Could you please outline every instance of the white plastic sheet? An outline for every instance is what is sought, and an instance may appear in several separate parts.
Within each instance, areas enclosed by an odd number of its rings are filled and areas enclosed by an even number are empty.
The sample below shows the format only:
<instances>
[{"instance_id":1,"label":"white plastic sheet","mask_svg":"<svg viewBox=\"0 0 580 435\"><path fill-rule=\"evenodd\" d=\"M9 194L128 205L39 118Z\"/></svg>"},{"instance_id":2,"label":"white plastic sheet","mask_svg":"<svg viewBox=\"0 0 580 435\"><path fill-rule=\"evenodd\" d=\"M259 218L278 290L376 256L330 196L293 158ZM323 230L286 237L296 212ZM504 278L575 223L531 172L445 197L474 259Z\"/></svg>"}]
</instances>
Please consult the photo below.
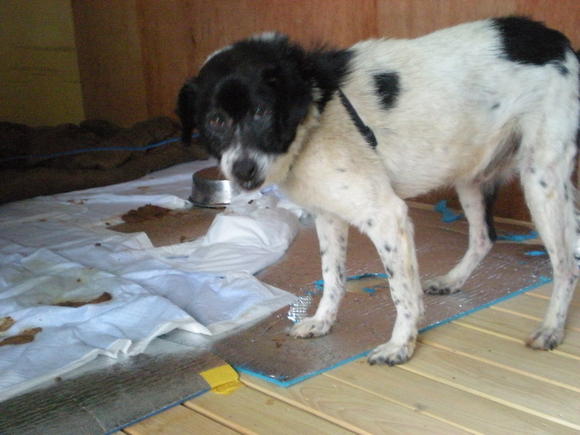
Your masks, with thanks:
<instances>
[{"instance_id":1,"label":"white plastic sheet","mask_svg":"<svg viewBox=\"0 0 580 435\"><path fill-rule=\"evenodd\" d=\"M107 224L115 223L129 209L150 204L176 209L189 207L188 197L191 190L191 176L194 171L215 163L206 161L177 166L128 183L17 202L0 207L0 318L9 316L17 322L8 330L0 334L0 340L28 328L42 328L33 341L26 344L0 346L0 400L81 365L100 355L115 357L120 353L135 354L142 352L153 338L177 328L200 334L224 333L292 302L293 295L258 281L253 274L278 260L285 252L298 230L296 209L280 203L275 196L258 194L239 198L231 208L216 218L206 235L195 241L156 249L144 233L122 234L107 230ZM62 301L94 299L105 292L111 295L111 301L75 307L56 306Z\"/></svg>"}]
</instances>

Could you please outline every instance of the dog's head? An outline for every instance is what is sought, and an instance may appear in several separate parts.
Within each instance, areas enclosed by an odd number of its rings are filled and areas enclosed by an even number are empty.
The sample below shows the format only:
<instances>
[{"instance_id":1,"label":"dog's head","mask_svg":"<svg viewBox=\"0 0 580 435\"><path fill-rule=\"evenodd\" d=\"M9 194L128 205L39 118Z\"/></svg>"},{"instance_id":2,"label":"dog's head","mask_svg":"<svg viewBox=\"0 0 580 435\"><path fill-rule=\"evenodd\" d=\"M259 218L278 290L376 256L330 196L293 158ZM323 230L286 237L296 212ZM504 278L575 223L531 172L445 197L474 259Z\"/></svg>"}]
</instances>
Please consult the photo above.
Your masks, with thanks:
<instances>
[{"instance_id":1,"label":"dog's head","mask_svg":"<svg viewBox=\"0 0 580 435\"><path fill-rule=\"evenodd\" d=\"M209 153L219 159L223 173L245 189L250 190L260 187L268 176L273 164L280 156L285 154L294 140L299 126L307 116L312 100L312 81L307 72L307 56L302 48L290 42L287 37L273 32L240 41L217 52L210 56L196 77L185 83L179 94L177 112L183 125L183 142L190 143L193 129L198 128L201 142L206 146Z\"/></svg>"}]
</instances>

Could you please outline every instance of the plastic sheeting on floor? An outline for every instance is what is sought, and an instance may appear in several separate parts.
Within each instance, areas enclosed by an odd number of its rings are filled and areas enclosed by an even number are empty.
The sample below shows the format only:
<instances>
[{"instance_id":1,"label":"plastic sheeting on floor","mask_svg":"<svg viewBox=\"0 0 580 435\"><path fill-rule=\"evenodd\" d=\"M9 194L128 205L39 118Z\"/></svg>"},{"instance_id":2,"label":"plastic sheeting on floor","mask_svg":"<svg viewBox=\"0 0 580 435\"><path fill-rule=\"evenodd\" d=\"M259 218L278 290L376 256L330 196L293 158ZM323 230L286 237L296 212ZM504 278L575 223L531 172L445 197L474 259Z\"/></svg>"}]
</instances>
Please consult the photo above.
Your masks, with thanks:
<instances>
[{"instance_id":1,"label":"plastic sheeting on floor","mask_svg":"<svg viewBox=\"0 0 580 435\"><path fill-rule=\"evenodd\" d=\"M215 163L204 161L180 165L128 183L16 202L0 207L0 326L5 320L0 336L0 401L13 396L41 382L76 368L100 355L139 354L153 338L177 328L200 334L223 333L278 309L294 300L294 295L258 281L253 274L276 261L283 255L298 231L298 218L286 207L281 207L275 195L254 195L250 205L244 196L229 209L216 217L206 235L192 242L155 248L144 233L122 234L108 230L106 226L118 223L121 215L131 209L150 204L173 209L188 209L192 172ZM98 301L102 302L75 306L74 301Z\"/></svg>"}]
</instances>

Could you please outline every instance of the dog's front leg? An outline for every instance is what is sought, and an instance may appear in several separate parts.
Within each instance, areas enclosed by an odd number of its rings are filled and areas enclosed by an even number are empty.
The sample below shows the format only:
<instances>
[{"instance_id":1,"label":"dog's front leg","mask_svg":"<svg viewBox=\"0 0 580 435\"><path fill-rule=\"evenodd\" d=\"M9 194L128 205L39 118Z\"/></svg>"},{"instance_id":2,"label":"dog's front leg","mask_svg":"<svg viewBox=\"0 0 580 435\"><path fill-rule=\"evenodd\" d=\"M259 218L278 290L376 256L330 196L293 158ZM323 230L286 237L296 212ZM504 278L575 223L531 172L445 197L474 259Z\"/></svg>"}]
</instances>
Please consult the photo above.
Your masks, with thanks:
<instances>
[{"instance_id":1,"label":"dog's front leg","mask_svg":"<svg viewBox=\"0 0 580 435\"><path fill-rule=\"evenodd\" d=\"M330 214L323 213L316 216L315 222L319 241L324 285L323 295L314 316L304 319L292 327L290 335L301 338L308 338L321 336L327 334L335 321L340 302L345 292L345 266L348 231L348 223Z\"/></svg>"},{"instance_id":2,"label":"dog's front leg","mask_svg":"<svg viewBox=\"0 0 580 435\"><path fill-rule=\"evenodd\" d=\"M394 198L372 215L368 214L359 226L371 239L380 255L382 261L389 278L390 292L397 314L390 340L371 351L368 357L369 364L383 363L391 366L405 362L413 355L418 331L418 323L423 314L422 290L419 278L412 225L408 216L406 204L398 198Z\"/></svg>"}]
</instances>

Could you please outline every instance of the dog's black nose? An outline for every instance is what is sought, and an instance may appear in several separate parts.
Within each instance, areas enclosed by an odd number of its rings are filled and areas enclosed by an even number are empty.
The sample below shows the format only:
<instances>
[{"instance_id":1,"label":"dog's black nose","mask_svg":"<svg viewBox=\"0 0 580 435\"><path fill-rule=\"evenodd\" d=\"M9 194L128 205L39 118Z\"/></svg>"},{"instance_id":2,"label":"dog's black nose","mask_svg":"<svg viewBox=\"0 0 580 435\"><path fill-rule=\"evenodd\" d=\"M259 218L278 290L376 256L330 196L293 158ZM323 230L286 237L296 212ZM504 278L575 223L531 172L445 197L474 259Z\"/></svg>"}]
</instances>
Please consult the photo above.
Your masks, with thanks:
<instances>
[{"instance_id":1,"label":"dog's black nose","mask_svg":"<svg viewBox=\"0 0 580 435\"><path fill-rule=\"evenodd\" d=\"M253 180L257 172L257 166L255 161L251 159L243 159L235 162L233 166L233 173L236 178L240 181L245 182Z\"/></svg>"}]
</instances>

